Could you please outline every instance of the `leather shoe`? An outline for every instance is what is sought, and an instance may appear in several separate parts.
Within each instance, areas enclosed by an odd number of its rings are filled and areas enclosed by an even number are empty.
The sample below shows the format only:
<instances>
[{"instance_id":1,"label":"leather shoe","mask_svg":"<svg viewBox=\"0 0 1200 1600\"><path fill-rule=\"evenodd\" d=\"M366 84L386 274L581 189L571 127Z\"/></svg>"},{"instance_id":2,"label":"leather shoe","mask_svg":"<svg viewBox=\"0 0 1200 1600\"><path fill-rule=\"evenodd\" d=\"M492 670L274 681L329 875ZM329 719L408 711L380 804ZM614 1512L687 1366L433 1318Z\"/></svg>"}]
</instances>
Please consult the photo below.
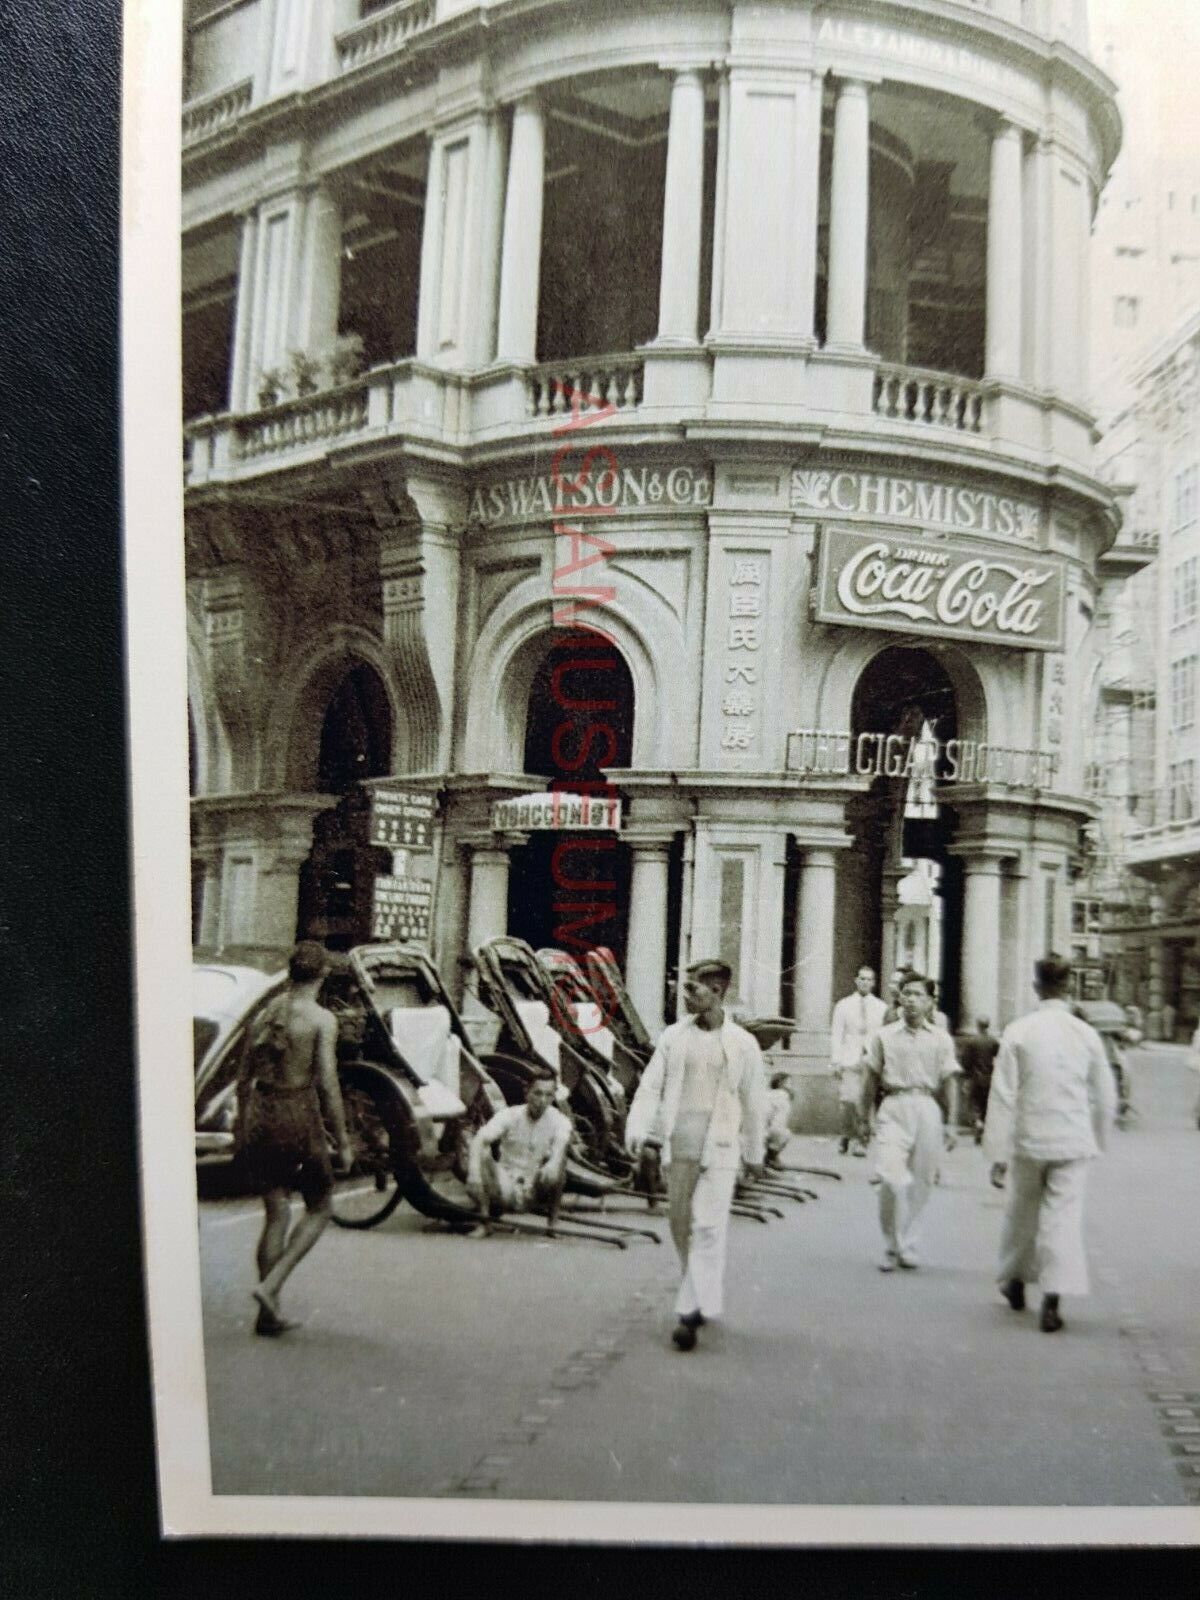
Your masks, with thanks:
<instances>
[{"instance_id":1,"label":"leather shoe","mask_svg":"<svg viewBox=\"0 0 1200 1600\"><path fill-rule=\"evenodd\" d=\"M1024 1311L1026 1303L1024 1283L1020 1280L1012 1279L1002 1286L1000 1291L1003 1297L1014 1311Z\"/></svg>"},{"instance_id":2,"label":"leather shoe","mask_svg":"<svg viewBox=\"0 0 1200 1600\"><path fill-rule=\"evenodd\" d=\"M1046 1296L1042 1305L1039 1324L1041 1331L1049 1333L1061 1330L1065 1325L1063 1320L1058 1311L1057 1297Z\"/></svg>"},{"instance_id":3,"label":"leather shoe","mask_svg":"<svg viewBox=\"0 0 1200 1600\"><path fill-rule=\"evenodd\" d=\"M686 1352L694 1349L697 1342L697 1325L692 1321L681 1319L671 1334L671 1339L678 1350Z\"/></svg>"}]
</instances>

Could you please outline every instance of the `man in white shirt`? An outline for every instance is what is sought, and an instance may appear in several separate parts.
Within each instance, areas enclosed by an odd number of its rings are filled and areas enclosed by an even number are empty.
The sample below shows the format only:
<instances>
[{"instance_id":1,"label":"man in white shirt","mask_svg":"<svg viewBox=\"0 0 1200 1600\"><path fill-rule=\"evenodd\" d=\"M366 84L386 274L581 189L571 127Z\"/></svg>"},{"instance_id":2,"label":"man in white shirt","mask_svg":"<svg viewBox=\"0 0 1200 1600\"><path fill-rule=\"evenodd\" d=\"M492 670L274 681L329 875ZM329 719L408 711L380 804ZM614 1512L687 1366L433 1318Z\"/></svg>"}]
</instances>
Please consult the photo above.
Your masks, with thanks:
<instances>
[{"instance_id":1,"label":"man in white shirt","mask_svg":"<svg viewBox=\"0 0 1200 1600\"><path fill-rule=\"evenodd\" d=\"M1041 1002L1037 1010L1010 1024L1003 1034L992 1078L984 1136L984 1151L993 1164L992 1180L999 1185L1010 1167L1011 1179L1000 1245L999 1280L1001 1292L1015 1311L1025 1308L1025 1283L1039 1281L1043 1294L1040 1327L1050 1333L1064 1326L1059 1310L1060 1294L1087 1294L1088 1278L1083 1229L1086 1164L1104 1148L1116 1108L1116 1089L1101 1038L1092 1027L1073 1014L1068 1001L1071 964L1053 953L1035 963L1035 986Z\"/></svg>"},{"instance_id":2,"label":"man in white shirt","mask_svg":"<svg viewBox=\"0 0 1200 1600\"><path fill-rule=\"evenodd\" d=\"M698 1329L723 1310L723 1280L729 1211L741 1162L753 1176L762 1176L767 1102L761 1049L753 1037L727 1017L723 1004L732 973L725 962L711 960L692 964L685 977L684 1004L689 1016L665 1029L641 1078L626 1120L626 1142L635 1161L647 1139L660 1140L667 1181L670 1227L683 1272L675 1309L679 1319L671 1340L681 1352L695 1349Z\"/></svg>"},{"instance_id":3,"label":"man in white shirt","mask_svg":"<svg viewBox=\"0 0 1200 1600\"><path fill-rule=\"evenodd\" d=\"M841 1125L839 1151L847 1154L853 1140L855 1156L865 1156L864 1126L860 1113L863 1068L867 1047L871 1037L884 1023L887 1008L882 1000L874 994L875 972L870 966L862 965L855 978L855 992L835 1003L831 1020L831 1066L837 1081Z\"/></svg>"},{"instance_id":4,"label":"man in white shirt","mask_svg":"<svg viewBox=\"0 0 1200 1600\"><path fill-rule=\"evenodd\" d=\"M937 1096L946 1092L950 1125L957 1121L957 1085L960 1069L949 1032L933 1025L928 1014L930 993L927 979L912 972L905 974L900 992L902 1019L883 1026L869 1042L861 1103L864 1119L879 1093L881 1100L875 1126L876 1170L879 1180L880 1222L886 1244L880 1271L917 1268L917 1225L938 1173L945 1129Z\"/></svg>"},{"instance_id":5,"label":"man in white shirt","mask_svg":"<svg viewBox=\"0 0 1200 1600\"><path fill-rule=\"evenodd\" d=\"M553 1105L556 1083L547 1077L534 1079L529 1085L525 1104L499 1111L476 1133L470 1149L467 1186L478 1207L488 1218L507 1212L522 1212L540 1204L547 1212L549 1233L553 1235L565 1179L565 1163L572 1130L569 1118ZM486 1221L480 1231L490 1231Z\"/></svg>"}]
</instances>

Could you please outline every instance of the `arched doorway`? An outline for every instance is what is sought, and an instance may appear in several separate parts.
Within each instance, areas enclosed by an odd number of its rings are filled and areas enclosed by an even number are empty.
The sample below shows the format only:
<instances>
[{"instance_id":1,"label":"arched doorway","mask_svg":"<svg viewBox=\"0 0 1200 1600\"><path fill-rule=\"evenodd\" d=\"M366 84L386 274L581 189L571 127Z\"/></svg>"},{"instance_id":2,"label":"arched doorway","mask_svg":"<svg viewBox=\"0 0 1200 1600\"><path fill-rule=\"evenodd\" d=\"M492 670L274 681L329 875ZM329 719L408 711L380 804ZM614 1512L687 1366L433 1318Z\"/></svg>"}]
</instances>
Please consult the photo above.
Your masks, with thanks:
<instances>
[{"instance_id":1,"label":"arched doorway","mask_svg":"<svg viewBox=\"0 0 1200 1600\"><path fill-rule=\"evenodd\" d=\"M308 759L316 768L310 781L321 794L348 798L318 814L313 824L313 848L299 871L296 937L318 939L334 950L346 950L370 937L372 887L377 876L390 870L390 853L367 843L365 793L355 790L362 780L389 776L391 770L393 721L388 694L378 671L361 660L348 667L329 693L320 725L319 741L308 746Z\"/></svg>"},{"instance_id":2,"label":"arched doorway","mask_svg":"<svg viewBox=\"0 0 1200 1600\"><path fill-rule=\"evenodd\" d=\"M959 737L961 715L954 685L939 655L928 649L900 645L883 648L864 668L852 697L851 728L857 753L859 736L894 737L892 745L867 744L866 758L887 756L867 794L856 797L847 809L848 826L856 838L857 897L862 908L859 933L863 959L878 970L882 991L892 970L909 966L934 978L939 984L939 1006L955 1024L961 995L962 863L948 852L958 820L942 799L940 785L947 775L946 743Z\"/></svg>"},{"instance_id":3,"label":"arched doorway","mask_svg":"<svg viewBox=\"0 0 1200 1600\"><path fill-rule=\"evenodd\" d=\"M378 673L367 663L358 663L346 673L332 694L323 718L317 762L316 788L321 793L342 794L361 779L386 776L391 771L392 717L385 687Z\"/></svg>"},{"instance_id":4,"label":"arched doorway","mask_svg":"<svg viewBox=\"0 0 1200 1600\"><path fill-rule=\"evenodd\" d=\"M552 788L597 795L607 789L603 771L631 766L635 697L631 670L616 646L602 634L576 629L553 637L533 674L526 710L523 771L549 781ZM590 946L608 945L624 966L628 917L630 857L618 833L536 832L511 854L508 901L508 931L535 947L555 946L577 955Z\"/></svg>"}]
</instances>

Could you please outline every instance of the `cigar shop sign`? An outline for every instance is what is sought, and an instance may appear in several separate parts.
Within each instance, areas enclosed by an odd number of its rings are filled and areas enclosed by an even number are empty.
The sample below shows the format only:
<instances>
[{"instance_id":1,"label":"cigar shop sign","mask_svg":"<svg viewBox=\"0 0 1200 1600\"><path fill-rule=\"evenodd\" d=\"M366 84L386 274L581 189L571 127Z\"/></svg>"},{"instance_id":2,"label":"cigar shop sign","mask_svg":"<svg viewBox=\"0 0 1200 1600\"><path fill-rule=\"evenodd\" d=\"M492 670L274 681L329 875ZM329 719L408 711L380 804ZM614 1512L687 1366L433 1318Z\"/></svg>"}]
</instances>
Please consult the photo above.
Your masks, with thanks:
<instances>
[{"instance_id":1,"label":"cigar shop sign","mask_svg":"<svg viewBox=\"0 0 1200 1600\"><path fill-rule=\"evenodd\" d=\"M952 540L915 542L904 536L826 528L821 535L812 613L817 621L1046 651L1063 649L1066 588L1065 565L1060 559L1023 550L984 550Z\"/></svg>"}]
</instances>

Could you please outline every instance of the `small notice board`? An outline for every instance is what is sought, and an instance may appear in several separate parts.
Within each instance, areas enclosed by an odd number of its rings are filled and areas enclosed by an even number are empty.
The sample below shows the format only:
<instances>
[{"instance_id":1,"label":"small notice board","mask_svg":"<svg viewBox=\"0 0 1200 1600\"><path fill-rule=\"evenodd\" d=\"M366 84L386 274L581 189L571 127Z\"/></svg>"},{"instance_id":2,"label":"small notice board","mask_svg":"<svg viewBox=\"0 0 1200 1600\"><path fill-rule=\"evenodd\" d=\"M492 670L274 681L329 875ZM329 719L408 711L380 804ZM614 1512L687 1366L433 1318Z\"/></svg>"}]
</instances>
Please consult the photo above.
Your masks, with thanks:
<instances>
[{"instance_id":1,"label":"small notice board","mask_svg":"<svg viewBox=\"0 0 1200 1600\"><path fill-rule=\"evenodd\" d=\"M429 851L433 848L433 821L436 797L431 793L409 790L376 789L372 793L369 843L394 850Z\"/></svg>"},{"instance_id":2,"label":"small notice board","mask_svg":"<svg viewBox=\"0 0 1200 1600\"><path fill-rule=\"evenodd\" d=\"M376 939L429 943L433 886L429 881L406 876L382 875L375 879L372 912L372 937Z\"/></svg>"}]
</instances>

